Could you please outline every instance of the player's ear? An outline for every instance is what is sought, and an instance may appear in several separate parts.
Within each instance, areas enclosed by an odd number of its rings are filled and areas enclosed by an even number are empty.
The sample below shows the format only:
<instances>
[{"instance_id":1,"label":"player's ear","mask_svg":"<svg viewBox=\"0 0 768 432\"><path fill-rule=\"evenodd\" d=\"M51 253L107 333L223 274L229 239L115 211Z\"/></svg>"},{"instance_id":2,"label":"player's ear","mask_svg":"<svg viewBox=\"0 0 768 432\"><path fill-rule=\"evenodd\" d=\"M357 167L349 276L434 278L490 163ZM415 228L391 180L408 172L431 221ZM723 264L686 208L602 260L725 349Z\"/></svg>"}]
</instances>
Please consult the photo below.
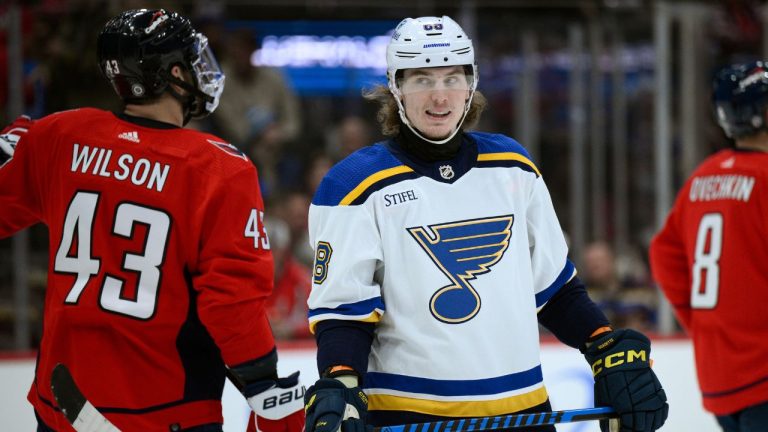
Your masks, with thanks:
<instances>
[{"instance_id":1,"label":"player's ear","mask_svg":"<svg viewBox=\"0 0 768 432\"><path fill-rule=\"evenodd\" d=\"M173 65L170 70L170 74L174 77L184 82L190 82L190 78L188 73L185 69L178 65ZM182 95L186 95L187 91L181 87L177 85L171 83L171 85L175 91Z\"/></svg>"}]
</instances>

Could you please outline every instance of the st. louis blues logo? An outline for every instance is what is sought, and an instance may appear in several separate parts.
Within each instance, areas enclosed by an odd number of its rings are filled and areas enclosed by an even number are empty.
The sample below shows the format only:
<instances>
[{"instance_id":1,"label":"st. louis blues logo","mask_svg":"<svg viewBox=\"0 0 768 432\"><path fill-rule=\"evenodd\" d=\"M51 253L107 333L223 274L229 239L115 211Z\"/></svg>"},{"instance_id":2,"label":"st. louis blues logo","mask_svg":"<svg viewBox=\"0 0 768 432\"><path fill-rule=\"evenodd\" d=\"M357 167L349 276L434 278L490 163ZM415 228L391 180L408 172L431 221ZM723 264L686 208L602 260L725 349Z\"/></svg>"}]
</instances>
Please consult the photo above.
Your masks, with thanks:
<instances>
[{"instance_id":1,"label":"st. louis blues logo","mask_svg":"<svg viewBox=\"0 0 768 432\"><path fill-rule=\"evenodd\" d=\"M432 295L430 302L430 310L434 317L443 322L452 324L463 323L473 318L480 311L481 301L479 294L469 282L481 274L489 272L489 268L499 261L508 247L514 215L502 216L432 225L427 228L421 227L408 228L409 232L443 273L449 278L452 283L441 288Z\"/></svg>"}]
</instances>

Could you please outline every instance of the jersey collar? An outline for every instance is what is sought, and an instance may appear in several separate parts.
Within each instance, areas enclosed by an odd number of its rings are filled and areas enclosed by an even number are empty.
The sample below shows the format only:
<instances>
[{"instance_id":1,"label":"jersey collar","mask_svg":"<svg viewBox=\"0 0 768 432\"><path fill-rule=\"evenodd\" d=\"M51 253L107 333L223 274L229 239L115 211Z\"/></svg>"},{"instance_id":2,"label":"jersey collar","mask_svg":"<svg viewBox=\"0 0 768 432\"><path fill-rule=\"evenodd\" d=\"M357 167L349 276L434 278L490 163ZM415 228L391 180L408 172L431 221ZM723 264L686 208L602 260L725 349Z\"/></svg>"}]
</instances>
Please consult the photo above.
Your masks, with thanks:
<instances>
[{"instance_id":1,"label":"jersey collar","mask_svg":"<svg viewBox=\"0 0 768 432\"><path fill-rule=\"evenodd\" d=\"M424 160L412 152L407 151L401 143L394 139L387 140L383 143L393 155L405 165L411 168L418 174L422 176L428 177L436 181L450 184L455 182L475 166L477 159L478 152L477 143L466 133L460 134L461 140L457 151L454 156L445 160Z\"/></svg>"}]
</instances>

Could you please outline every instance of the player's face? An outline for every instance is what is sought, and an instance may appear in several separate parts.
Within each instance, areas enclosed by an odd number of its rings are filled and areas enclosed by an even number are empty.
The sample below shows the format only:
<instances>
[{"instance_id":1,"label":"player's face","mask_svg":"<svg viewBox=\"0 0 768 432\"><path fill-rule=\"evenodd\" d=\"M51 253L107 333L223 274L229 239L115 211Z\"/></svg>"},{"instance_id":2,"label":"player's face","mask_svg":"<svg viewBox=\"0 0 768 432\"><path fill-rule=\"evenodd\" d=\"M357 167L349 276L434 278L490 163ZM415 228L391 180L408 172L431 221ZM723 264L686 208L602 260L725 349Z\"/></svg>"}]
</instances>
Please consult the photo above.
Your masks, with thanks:
<instances>
[{"instance_id":1,"label":"player's face","mask_svg":"<svg viewBox=\"0 0 768 432\"><path fill-rule=\"evenodd\" d=\"M448 137L454 130L463 116L465 104L470 94L469 80L462 66L406 69L399 84L406 115L412 126L422 133L426 138L439 140Z\"/></svg>"}]
</instances>

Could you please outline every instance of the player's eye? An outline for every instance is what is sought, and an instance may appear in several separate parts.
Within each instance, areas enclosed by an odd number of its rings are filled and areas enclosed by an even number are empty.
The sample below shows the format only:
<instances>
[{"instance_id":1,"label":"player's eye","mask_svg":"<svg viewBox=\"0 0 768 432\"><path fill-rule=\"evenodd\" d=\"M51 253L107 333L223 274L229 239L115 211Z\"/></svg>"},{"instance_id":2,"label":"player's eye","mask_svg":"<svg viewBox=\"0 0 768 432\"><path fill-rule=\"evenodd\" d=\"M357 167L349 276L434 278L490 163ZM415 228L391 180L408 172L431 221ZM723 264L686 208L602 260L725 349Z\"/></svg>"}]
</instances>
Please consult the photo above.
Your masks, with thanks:
<instances>
[{"instance_id":1,"label":"player's eye","mask_svg":"<svg viewBox=\"0 0 768 432\"><path fill-rule=\"evenodd\" d=\"M433 81L430 79L426 77L420 77L416 79L416 84L423 87L428 87L432 85Z\"/></svg>"}]
</instances>

